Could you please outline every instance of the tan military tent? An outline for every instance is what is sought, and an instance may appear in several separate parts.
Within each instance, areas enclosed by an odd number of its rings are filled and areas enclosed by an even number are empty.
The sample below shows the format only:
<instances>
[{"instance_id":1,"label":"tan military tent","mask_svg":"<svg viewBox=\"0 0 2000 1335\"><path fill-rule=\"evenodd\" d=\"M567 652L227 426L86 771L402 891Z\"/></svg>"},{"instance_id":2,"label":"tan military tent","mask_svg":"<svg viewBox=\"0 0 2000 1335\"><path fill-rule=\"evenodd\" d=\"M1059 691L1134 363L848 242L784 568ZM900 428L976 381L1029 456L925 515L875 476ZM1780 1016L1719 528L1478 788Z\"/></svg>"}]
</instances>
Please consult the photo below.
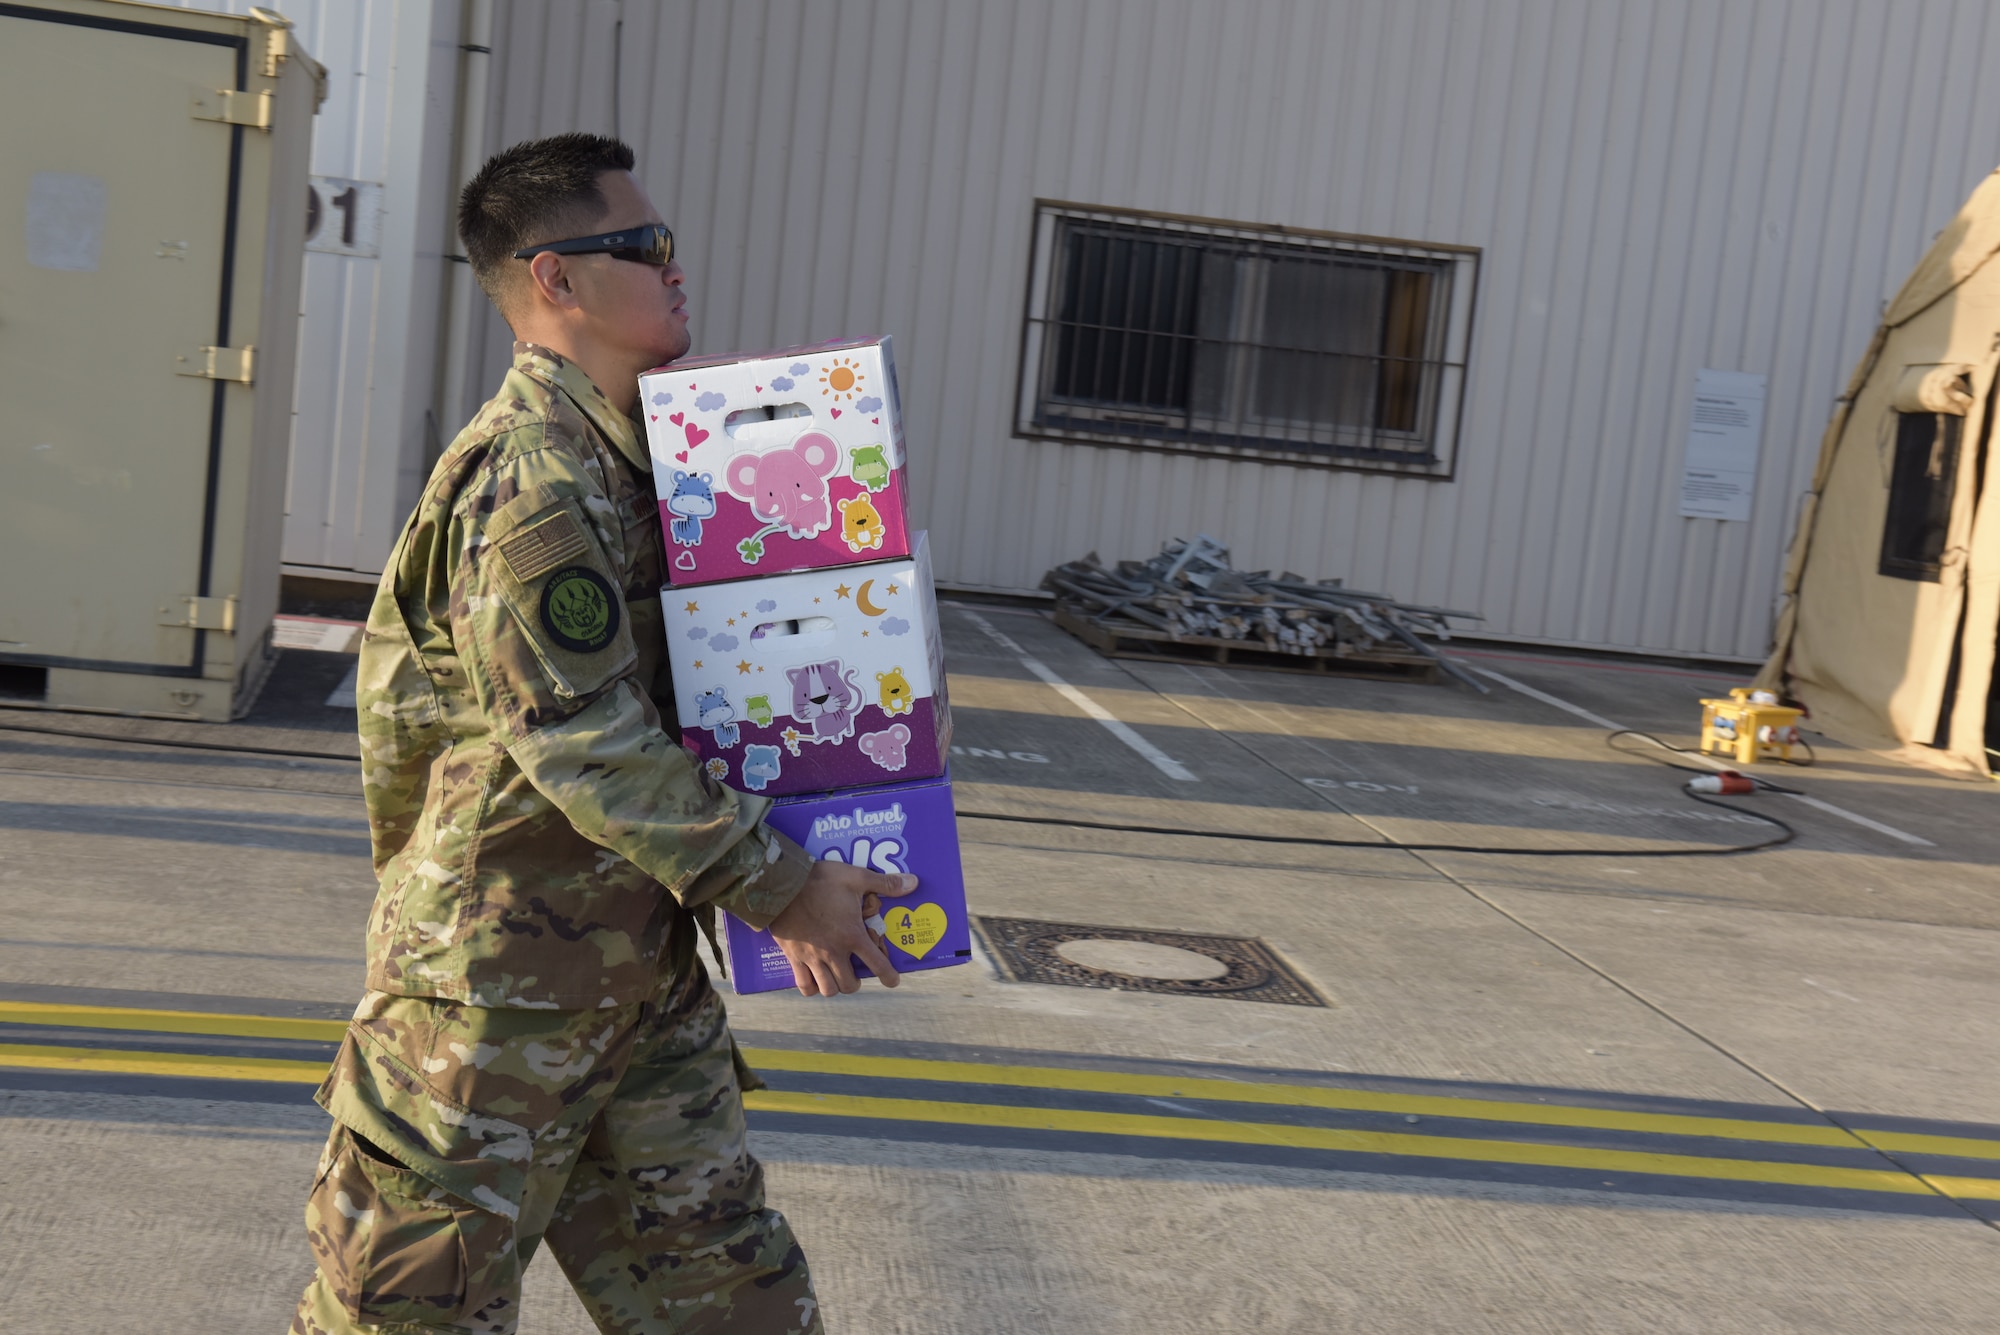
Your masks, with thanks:
<instances>
[{"instance_id":1,"label":"tan military tent","mask_svg":"<svg viewBox=\"0 0 2000 1335\"><path fill-rule=\"evenodd\" d=\"M1828 734L1863 745L1900 745L1932 761L1989 775L2000 743L2000 701L1993 692L1996 630L2000 628L2000 489L1992 450L1996 362L2000 357L2000 171L1982 183L1903 284L1835 407L1786 565L1774 651L1758 681L1802 698Z\"/></svg>"}]
</instances>

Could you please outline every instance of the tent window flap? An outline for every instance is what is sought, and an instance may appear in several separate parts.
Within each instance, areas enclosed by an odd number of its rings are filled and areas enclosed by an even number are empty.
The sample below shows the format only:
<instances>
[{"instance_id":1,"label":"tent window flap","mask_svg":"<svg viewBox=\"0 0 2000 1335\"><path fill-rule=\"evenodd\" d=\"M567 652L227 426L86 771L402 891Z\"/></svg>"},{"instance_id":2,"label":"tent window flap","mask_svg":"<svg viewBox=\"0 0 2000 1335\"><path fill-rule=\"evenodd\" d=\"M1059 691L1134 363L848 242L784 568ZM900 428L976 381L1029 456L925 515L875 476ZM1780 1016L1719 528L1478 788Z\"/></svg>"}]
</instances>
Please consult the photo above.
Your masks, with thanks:
<instances>
[{"instance_id":1,"label":"tent window flap","mask_svg":"<svg viewBox=\"0 0 2000 1335\"><path fill-rule=\"evenodd\" d=\"M1949 527L1963 416L1925 412L1897 413L1897 428L1879 570L1883 576L1933 582L1938 581Z\"/></svg>"},{"instance_id":2,"label":"tent window flap","mask_svg":"<svg viewBox=\"0 0 2000 1335\"><path fill-rule=\"evenodd\" d=\"M1938 363L1906 366L1893 391L1892 406L1899 413L1932 413L1965 416L1973 402L1969 377L1975 368L1964 363Z\"/></svg>"}]
</instances>

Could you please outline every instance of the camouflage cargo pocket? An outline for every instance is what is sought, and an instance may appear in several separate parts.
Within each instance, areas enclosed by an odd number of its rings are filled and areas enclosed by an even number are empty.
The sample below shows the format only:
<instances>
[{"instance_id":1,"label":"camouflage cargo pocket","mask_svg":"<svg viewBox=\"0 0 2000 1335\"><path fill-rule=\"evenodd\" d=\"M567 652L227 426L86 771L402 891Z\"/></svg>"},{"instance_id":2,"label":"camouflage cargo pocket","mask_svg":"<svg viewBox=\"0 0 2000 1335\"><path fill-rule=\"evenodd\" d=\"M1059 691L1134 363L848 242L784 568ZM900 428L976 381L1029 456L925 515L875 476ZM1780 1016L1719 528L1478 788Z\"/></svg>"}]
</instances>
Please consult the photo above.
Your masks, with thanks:
<instances>
[{"instance_id":1,"label":"camouflage cargo pocket","mask_svg":"<svg viewBox=\"0 0 2000 1335\"><path fill-rule=\"evenodd\" d=\"M415 1329L418 1323L503 1328L506 1323L472 1318L510 1315L518 1297L522 1266L517 1250L517 1226L533 1154L533 1138L524 1127L459 1106L431 1087L375 1027L429 1022L438 1003L419 998L389 998L403 1010L352 1023L315 1098L336 1120L309 1205L308 1227L327 1290L350 1314L392 1330Z\"/></svg>"},{"instance_id":2,"label":"camouflage cargo pocket","mask_svg":"<svg viewBox=\"0 0 2000 1335\"><path fill-rule=\"evenodd\" d=\"M367 1324L410 1322L431 1325L456 1323L511 1287L511 1266L471 1261L477 1256L512 1258L512 1223L456 1198L342 1125L337 1126L323 1172L307 1203L308 1234L321 1272L348 1315Z\"/></svg>"}]
</instances>

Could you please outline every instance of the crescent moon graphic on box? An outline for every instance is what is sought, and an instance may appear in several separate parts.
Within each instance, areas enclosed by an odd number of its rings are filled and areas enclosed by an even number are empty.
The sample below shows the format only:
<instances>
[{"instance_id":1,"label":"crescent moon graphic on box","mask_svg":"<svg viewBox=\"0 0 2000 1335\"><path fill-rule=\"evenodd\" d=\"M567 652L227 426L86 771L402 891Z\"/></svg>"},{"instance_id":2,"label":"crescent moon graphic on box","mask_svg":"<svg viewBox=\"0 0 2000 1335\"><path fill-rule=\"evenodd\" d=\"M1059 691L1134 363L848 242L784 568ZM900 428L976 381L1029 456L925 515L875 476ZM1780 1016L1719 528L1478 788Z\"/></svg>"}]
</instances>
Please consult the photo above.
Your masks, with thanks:
<instances>
[{"instance_id":1,"label":"crescent moon graphic on box","mask_svg":"<svg viewBox=\"0 0 2000 1335\"><path fill-rule=\"evenodd\" d=\"M874 580L870 579L862 582L856 591L856 607L868 617L878 617L887 612L886 608L872 603L868 594Z\"/></svg>"}]
</instances>

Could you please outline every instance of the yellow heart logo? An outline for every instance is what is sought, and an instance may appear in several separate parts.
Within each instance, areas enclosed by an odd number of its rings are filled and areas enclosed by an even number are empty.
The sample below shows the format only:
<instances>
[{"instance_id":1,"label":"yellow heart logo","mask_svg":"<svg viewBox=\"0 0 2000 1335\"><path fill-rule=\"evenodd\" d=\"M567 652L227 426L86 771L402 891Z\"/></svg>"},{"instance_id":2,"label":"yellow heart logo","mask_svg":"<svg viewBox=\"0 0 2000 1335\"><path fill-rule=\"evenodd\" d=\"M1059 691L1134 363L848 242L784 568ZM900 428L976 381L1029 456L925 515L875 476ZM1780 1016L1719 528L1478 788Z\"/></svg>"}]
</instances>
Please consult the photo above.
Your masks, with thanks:
<instances>
[{"instance_id":1,"label":"yellow heart logo","mask_svg":"<svg viewBox=\"0 0 2000 1335\"><path fill-rule=\"evenodd\" d=\"M927 903L914 908L896 907L885 911L886 939L899 950L914 957L922 958L943 939L948 926L946 910L933 903Z\"/></svg>"}]
</instances>

